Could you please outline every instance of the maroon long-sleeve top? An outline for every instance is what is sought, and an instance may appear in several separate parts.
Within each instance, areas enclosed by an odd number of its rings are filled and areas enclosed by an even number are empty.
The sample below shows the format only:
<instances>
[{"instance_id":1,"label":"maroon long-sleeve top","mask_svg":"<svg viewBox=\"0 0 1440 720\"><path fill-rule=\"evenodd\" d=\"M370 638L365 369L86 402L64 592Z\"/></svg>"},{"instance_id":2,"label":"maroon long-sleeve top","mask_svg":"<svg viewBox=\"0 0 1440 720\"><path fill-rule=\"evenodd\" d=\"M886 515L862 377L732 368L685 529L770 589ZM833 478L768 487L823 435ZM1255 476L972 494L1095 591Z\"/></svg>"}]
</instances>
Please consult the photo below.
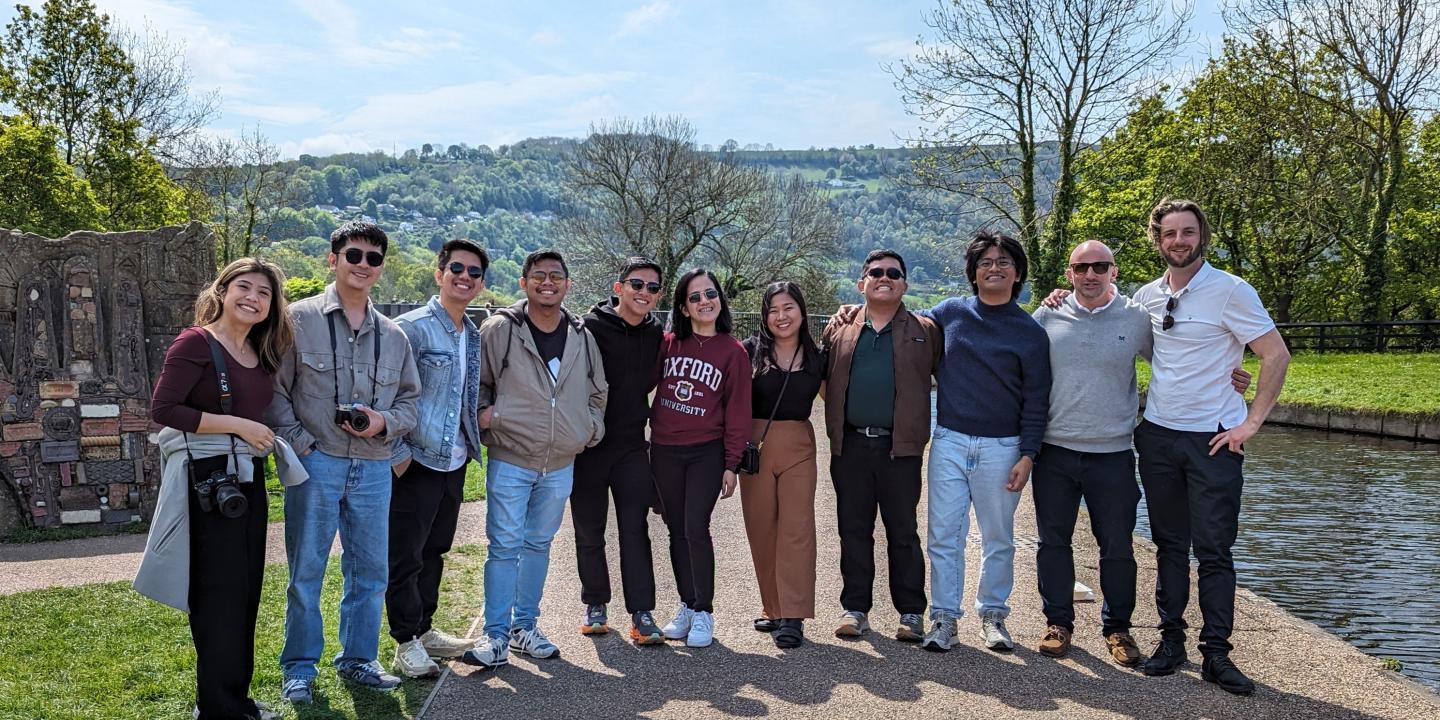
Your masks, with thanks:
<instances>
[{"instance_id":1,"label":"maroon long-sleeve top","mask_svg":"<svg viewBox=\"0 0 1440 720\"><path fill-rule=\"evenodd\" d=\"M672 333L665 333L659 356L659 379L651 414L651 441L663 445L697 445L724 438L725 467L733 469L739 462L750 432L751 420L751 379L749 358L741 343L728 334L719 334L707 338L693 335L681 341Z\"/></svg>"},{"instance_id":2,"label":"maroon long-sleeve top","mask_svg":"<svg viewBox=\"0 0 1440 720\"><path fill-rule=\"evenodd\" d=\"M222 414L218 382L205 329L192 327L181 332L168 348L161 374L153 390L150 412L151 419L159 424L187 432L197 432L202 413ZM265 371L261 365L251 368L245 367L222 346L232 397L232 415L261 422L274 394L273 376Z\"/></svg>"}]
</instances>

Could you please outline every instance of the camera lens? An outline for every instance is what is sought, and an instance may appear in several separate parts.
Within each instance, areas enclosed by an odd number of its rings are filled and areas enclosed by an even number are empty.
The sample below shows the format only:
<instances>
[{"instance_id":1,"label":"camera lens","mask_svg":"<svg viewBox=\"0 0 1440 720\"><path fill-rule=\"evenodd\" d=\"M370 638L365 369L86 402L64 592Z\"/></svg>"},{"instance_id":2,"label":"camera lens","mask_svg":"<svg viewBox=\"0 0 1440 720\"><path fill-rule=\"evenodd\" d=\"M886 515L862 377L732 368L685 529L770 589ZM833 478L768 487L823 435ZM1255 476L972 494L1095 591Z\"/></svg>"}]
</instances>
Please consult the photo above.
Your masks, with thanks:
<instances>
[{"instance_id":1,"label":"camera lens","mask_svg":"<svg viewBox=\"0 0 1440 720\"><path fill-rule=\"evenodd\" d=\"M349 416L349 421L352 428L358 432L364 432L370 427L370 421L367 414L359 410L351 410Z\"/></svg>"},{"instance_id":2,"label":"camera lens","mask_svg":"<svg viewBox=\"0 0 1440 720\"><path fill-rule=\"evenodd\" d=\"M244 515L248 508L248 501L243 492L230 483L219 484L215 491L215 503L222 515L228 518L238 518Z\"/></svg>"}]
</instances>

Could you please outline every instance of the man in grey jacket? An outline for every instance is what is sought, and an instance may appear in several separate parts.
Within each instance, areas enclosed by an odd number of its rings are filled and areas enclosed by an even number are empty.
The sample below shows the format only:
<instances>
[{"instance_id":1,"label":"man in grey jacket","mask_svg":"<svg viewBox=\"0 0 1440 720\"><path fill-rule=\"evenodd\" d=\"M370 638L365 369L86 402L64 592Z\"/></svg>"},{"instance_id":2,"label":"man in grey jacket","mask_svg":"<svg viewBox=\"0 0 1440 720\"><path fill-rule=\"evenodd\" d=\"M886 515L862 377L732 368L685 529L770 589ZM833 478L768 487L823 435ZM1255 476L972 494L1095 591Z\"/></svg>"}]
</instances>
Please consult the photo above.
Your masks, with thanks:
<instances>
[{"instance_id":1,"label":"man in grey jacket","mask_svg":"<svg viewBox=\"0 0 1440 720\"><path fill-rule=\"evenodd\" d=\"M485 569L485 637L460 658L466 663L492 669L507 664L510 649L537 658L556 658L560 651L537 627L541 597L548 570L550 547L571 491L575 455L602 440L608 387L601 358L592 336L561 304L570 286L568 270L560 253L543 249L527 256L519 283L527 298L499 312L481 326L480 424L488 450L486 528L489 545Z\"/></svg>"},{"instance_id":2,"label":"man in grey jacket","mask_svg":"<svg viewBox=\"0 0 1440 720\"><path fill-rule=\"evenodd\" d=\"M395 323L372 308L368 294L380 276L388 243L386 234L372 223L348 222L333 233L328 261L336 279L322 294L290 305L296 338L276 374L276 393L267 413L267 423L296 450L311 479L286 490L285 535L289 566L284 645L280 659L284 672L283 697L296 705L313 702L312 686L325 639L319 596L337 529L344 552L345 592L340 605L341 650L333 662L338 675L352 683L378 690L394 690L400 680L383 670L377 660L381 616L388 575L388 521L393 443L414 428L421 385L408 340Z\"/></svg>"}]
</instances>

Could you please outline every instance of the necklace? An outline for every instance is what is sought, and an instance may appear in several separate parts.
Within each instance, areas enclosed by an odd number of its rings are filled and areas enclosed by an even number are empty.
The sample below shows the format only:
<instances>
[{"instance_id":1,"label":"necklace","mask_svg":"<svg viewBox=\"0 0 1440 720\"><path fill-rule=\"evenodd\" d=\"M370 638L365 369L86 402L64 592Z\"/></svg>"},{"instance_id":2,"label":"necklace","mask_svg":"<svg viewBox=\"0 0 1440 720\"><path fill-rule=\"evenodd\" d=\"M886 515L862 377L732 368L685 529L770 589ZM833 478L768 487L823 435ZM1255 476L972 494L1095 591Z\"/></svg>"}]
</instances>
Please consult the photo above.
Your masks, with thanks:
<instances>
[{"instance_id":1,"label":"necklace","mask_svg":"<svg viewBox=\"0 0 1440 720\"><path fill-rule=\"evenodd\" d=\"M707 337L696 334L692 334L692 336L695 340L699 348L703 349L706 343L715 339L719 335L718 334Z\"/></svg>"},{"instance_id":2,"label":"necklace","mask_svg":"<svg viewBox=\"0 0 1440 720\"><path fill-rule=\"evenodd\" d=\"M245 359L249 353L248 343L242 338L238 345L238 351L235 343L212 327L205 328L216 338L220 341L222 345L238 359Z\"/></svg>"}]
</instances>

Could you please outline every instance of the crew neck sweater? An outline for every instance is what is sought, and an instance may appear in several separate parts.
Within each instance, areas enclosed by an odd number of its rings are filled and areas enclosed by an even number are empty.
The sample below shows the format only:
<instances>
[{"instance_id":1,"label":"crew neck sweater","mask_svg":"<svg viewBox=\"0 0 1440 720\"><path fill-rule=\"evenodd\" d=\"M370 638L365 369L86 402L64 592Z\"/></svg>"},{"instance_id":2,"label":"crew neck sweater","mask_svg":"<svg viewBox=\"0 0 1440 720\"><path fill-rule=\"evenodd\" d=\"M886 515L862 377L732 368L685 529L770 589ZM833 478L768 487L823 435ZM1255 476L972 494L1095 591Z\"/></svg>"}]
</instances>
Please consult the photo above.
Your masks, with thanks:
<instances>
[{"instance_id":1,"label":"crew neck sweater","mask_svg":"<svg viewBox=\"0 0 1440 720\"><path fill-rule=\"evenodd\" d=\"M660 445L691 446L723 439L725 450L725 468L734 468L739 462L750 432L751 420L751 378L749 358L741 343L728 334L719 334L706 338L692 335L683 340L677 339L674 333L665 333L659 355L658 378L651 418L651 441Z\"/></svg>"},{"instance_id":2,"label":"crew neck sweater","mask_svg":"<svg viewBox=\"0 0 1440 720\"><path fill-rule=\"evenodd\" d=\"M1100 453L1128 451L1131 447L1138 405L1135 362L1137 356L1150 360L1152 344L1151 318L1143 305L1118 294L1107 307L1092 311L1082 308L1071 294L1058 309L1039 307L1033 316L1049 335L1053 377L1048 421L1043 442L1079 452Z\"/></svg>"}]
</instances>

